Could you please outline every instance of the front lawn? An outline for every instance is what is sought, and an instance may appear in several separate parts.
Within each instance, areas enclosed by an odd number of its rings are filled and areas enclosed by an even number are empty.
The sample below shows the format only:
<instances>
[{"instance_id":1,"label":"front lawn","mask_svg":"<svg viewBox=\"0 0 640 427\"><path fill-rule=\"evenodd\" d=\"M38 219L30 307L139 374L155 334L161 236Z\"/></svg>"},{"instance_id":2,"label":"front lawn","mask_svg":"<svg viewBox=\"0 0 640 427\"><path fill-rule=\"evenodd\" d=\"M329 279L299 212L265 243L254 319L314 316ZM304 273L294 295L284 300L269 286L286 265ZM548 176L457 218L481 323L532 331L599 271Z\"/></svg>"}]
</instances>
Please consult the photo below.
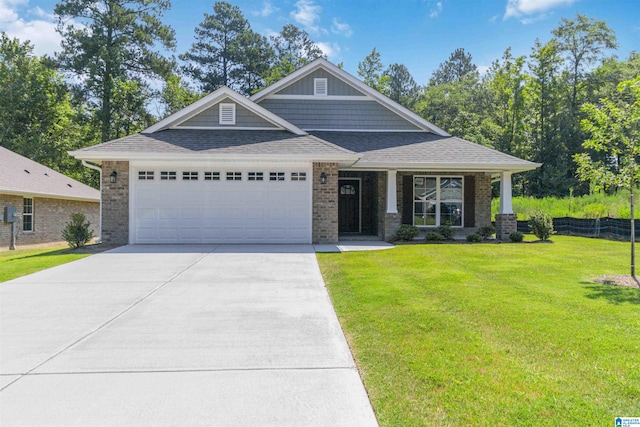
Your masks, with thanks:
<instances>
[{"instance_id":1,"label":"front lawn","mask_svg":"<svg viewBox=\"0 0 640 427\"><path fill-rule=\"evenodd\" d=\"M71 251L66 244L54 247L20 249L12 251L0 251L0 282L4 282L19 277L58 265L73 261L90 255L90 253L78 251Z\"/></svg>"},{"instance_id":2,"label":"front lawn","mask_svg":"<svg viewBox=\"0 0 640 427\"><path fill-rule=\"evenodd\" d=\"M617 416L640 416L640 289L624 288L594 283L591 279L606 274L622 274L628 271L628 243L559 236L553 236L553 243L497 244L406 245L383 251L318 255L323 275L342 325L357 362L381 426L506 425L530 426L587 425L613 425Z\"/></svg>"}]
</instances>

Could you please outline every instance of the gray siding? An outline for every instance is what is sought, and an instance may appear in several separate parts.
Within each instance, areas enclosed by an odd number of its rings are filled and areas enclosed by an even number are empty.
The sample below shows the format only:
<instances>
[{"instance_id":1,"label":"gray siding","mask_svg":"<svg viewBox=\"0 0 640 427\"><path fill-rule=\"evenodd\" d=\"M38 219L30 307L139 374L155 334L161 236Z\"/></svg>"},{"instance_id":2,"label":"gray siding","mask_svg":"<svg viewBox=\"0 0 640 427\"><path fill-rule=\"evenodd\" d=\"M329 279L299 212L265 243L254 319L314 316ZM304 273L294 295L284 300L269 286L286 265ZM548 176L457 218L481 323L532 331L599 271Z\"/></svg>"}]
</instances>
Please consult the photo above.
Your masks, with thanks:
<instances>
[{"instance_id":1,"label":"gray siding","mask_svg":"<svg viewBox=\"0 0 640 427\"><path fill-rule=\"evenodd\" d=\"M220 126L219 121L219 104L215 104L215 105L184 122L177 127L215 127ZM236 103L236 127L278 128L273 124L256 115L242 106ZM228 98L219 102L227 103L231 101ZM221 125L225 127L233 128L235 126L227 125Z\"/></svg>"},{"instance_id":2,"label":"gray siding","mask_svg":"<svg viewBox=\"0 0 640 427\"><path fill-rule=\"evenodd\" d=\"M328 92L328 96L367 96L350 85L337 78L323 69L319 69L275 93L279 95L314 95L314 78L327 78Z\"/></svg>"},{"instance_id":3,"label":"gray siding","mask_svg":"<svg viewBox=\"0 0 640 427\"><path fill-rule=\"evenodd\" d=\"M268 110L303 129L349 130L418 130L420 129L375 101L316 100L267 99L260 101L260 105Z\"/></svg>"}]
</instances>

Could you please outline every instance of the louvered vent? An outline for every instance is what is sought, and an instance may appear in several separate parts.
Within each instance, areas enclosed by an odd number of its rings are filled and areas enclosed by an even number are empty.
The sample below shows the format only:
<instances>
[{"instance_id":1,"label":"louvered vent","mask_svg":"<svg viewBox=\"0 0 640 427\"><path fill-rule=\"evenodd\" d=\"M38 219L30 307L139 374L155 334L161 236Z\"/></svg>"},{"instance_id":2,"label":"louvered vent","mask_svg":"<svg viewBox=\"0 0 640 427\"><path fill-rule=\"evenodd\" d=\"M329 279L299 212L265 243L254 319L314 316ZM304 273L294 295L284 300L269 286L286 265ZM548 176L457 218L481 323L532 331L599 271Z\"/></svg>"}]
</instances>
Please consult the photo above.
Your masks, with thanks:
<instances>
[{"instance_id":1,"label":"louvered vent","mask_svg":"<svg viewBox=\"0 0 640 427\"><path fill-rule=\"evenodd\" d=\"M232 103L221 103L219 107L219 125L236 125L236 105Z\"/></svg>"},{"instance_id":2,"label":"louvered vent","mask_svg":"<svg viewBox=\"0 0 640 427\"><path fill-rule=\"evenodd\" d=\"M314 95L317 96L327 96L327 79L325 78L315 78L314 81Z\"/></svg>"}]
</instances>

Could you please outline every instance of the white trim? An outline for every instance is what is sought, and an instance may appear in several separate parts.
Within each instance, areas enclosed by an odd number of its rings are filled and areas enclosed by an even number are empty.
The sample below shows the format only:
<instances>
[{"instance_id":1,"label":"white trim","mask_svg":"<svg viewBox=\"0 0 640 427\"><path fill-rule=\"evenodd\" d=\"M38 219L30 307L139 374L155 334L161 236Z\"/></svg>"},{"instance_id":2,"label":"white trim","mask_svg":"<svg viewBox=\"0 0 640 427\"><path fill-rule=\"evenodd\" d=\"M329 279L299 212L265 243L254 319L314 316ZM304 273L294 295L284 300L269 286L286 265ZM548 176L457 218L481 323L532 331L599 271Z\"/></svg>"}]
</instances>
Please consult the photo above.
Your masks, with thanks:
<instances>
[{"instance_id":1,"label":"white trim","mask_svg":"<svg viewBox=\"0 0 640 427\"><path fill-rule=\"evenodd\" d=\"M175 126L168 129L176 130L230 130L229 126L183 126L179 125L181 126ZM234 126L231 130L249 130L272 131L280 131L284 128L268 127L246 127Z\"/></svg>"},{"instance_id":2,"label":"white trim","mask_svg":"<svg viewBox=\"0 0 640 427\"><path fill-rule=\"evenodd\" d=\"M500 175L500 201L499 214L513 214L512 199L512 187L511 172L502 172Z\"/></svg>"},{"instance_id":3,"label":"white trim","mask_svg":"<svg viewBox=\"0 0 640 427\"><path fill-rule=\"evenodd\" d=\"M314 96L319 97L326 97L328 94L328 79L326 78L314 78Z\"/></svg>"},{"instance_id":4,"label":"white trim","mask_svg":"<svg viewBox=\"0 0 640 427\"><path fill-rule=\"evenodd\" d=\"M219 125L236 125L236 103L218 102L219 118Z\"/></svg>"},{"instance_id":5,"label":"white trim","mask_svg":"<svg viewBox=\"0 0 640 427\"><path fill-rule=\"evenodd\" d=\"M128 173L129 177L128 187L129 185L129 204L128 208L129 210L128 215L129 239L128 243L133 245L136 240L134 219L135 205L136 196L135 195L136 186L134 178L134 171L137 171L132 162L129 162L129 169Z\"/></svg>"},{"instance_id":6,"label":"white trim","mask_svg":"<svg viewBox=\"0 0 640 427\"><path fill-rule=\"evenodd\" d=\"M397 205L397 170L387 170L387 202L386 213L394 214L398 214Z\"/></svg>"},{"instance_id":7,"label":"white trim","mask_svg":"<svg viewBox=\"0 0 640 427\"><path fill-rule=\"evenodd\" d=\"M449 172L477 172L500 173L506 171L513 173L523 172L535 169L541 165L537 163L530 163L530 166L522 165L496 164L481 164L477 165L463 164L431 164L417 163L415 164L401 163L369 162L363 163L357 162L348 169L355 170L379 170L396 169L400 171L418 171Z\"/></svg>"},{"instance_id":8,"label":"white trim","mask_svg":"<svg viewBox=\"0 0 640 427\"><path fill-rule=\"evenodd\" d=\"M275 93L284 87L320 68L324 69L335 77L349 84L361 92L370 96L392 111L401 116L418 127L442 136L450 136L450 134L431 123L377 91L343 70L323 58L319 58L292 73L275 83L250 97L251 100L257 103Z\"/></svg>"},{"instance_id":9,"label":"white trim","mask_svg":"<svg viewBox=\"0 0 640 427\"><path fill-rule=\"evenodd\" d=\"M317 129L305 129L309 132L319 131L336 132L350 132L373 133L385 133L396 132L401 133L399 132L406 133L422 133L426 132L422 129L414 129L416 130L408 129L403 130L393 129L337 129L333 128L321 129L315 128Z\"/></svg>"},{"instance_id":10,"label":"white trim","mask_svg":"<svg viewBox=\"0 0 640 427\"><path fill-rule=\"evenodd\" d=\"M69 200L87 202L96 203L100 203L100 197L96 198L86 198L73 196L55 195L56 194L38 193L29 191L9 190L5 190L1 189L0 194L14 195L19 196L26 196L29 198L44 198L60 200Z\"/></svg>"},{"instance_id":11,"label":"white trim","mask_svg":"<svg viewBox=\"0 0 640 427\"><path fill-rule=\"evenodd\" d=\"M298 154L231 154L217 153L213 154L199 153L188 153L184 154L172 153L143 153L121 152L82 153L73 154L78 159L90 160L115 161L159 160L190 161L267 161L271 160L278 161L300 161L323 162L354 162L360 158L356 155L348 155L330 154L320 155L311 153L302 155Z\"/></svg>"},{"instance_id":12,"label":"white trim","mask_svg":"<svg viewBox=\"0 0 640 427\"><path fill-rule=\"evenodd\" d=\"M358 191L359 202L358 211L358 233L362 233L362 177L338 177L338 198L340 195L339 191L340 185L340 180L354 180L358 181L359 188ZM350 233L349 231L345 233ZM339 206L338 209L339 211Z\"/></svg>"},{"instance_id":13,"label":"white trim","mask_svg":"<svg viewBox=\"0 0 640 427\"><path fill-rule=\"evenodd\" d=\"M151 133L177 126L226 98L228 98L269 122L279 127L283 128L297 135L307 135L305 131L239 94L226 86L224 86L197 101L181 110L169 116L150 127L140 132L143 133Z\"/></svg>"},{"instance_id":14,"label":"white trim","mask_svg":"<svg viewBox=\"0 0 640 427\"><path fill-rule=\"evenodd\" d=\"M465 180L463 176L453 174L451 175L412 175L412 192L411 196L412 200L412 224L420 228L432 229L443 225L441 219L440 204L442 203L441 194L441 178L461 179L462 188L461 186L462 196L460 200L462 208L461 209L461 221L459 226L450 226L453 228L464 228L465 210L464 195L465 197ZM435 225L415 225L415 178L436 178L436 197L435 201L436 205L436 215L435 219L436 223Z\"/></svg>"},{"instance_id":15,"label":"white trim","mask_svg":"<svg viewBox=\"0 0 640 427\"><path fill-rule=\"evenodd\" d=\"M350 95L328 95L324 96L310 95L281 94L280 94L276 94L269 96L269 99L294 100L325 100L332 101L336 100L355 101L371 101L375 99L367 95L356 96Z\"/></svg>"}]
</instances>

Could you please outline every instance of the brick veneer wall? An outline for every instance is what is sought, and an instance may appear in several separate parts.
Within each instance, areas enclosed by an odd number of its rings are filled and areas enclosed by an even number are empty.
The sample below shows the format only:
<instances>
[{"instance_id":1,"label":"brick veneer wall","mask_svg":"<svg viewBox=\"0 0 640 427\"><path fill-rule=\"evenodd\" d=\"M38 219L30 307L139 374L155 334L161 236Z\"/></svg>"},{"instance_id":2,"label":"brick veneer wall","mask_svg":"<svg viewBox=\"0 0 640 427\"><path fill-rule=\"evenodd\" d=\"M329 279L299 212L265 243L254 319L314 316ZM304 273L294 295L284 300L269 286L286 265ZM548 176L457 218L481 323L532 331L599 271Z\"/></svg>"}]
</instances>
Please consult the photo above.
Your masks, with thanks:
<instances>
[{"instance_id":1,"label":"brick veneer wall","mask_svg":"<svg viewBox=\"0 0 640 427\"><path fill-rule=\"evenodd\" d=\"M62 231L65 225L70 219L71 213L82 213L91 224L91 228L94 232L95 237L100 237L99 222L99 201L91 202L26 196L33 199L33 232L23 232L22 227L22 217L18 219L17 226L16 246L54 242L63 242ZM0 209L4 210L4 206L14 206L20 216L23 210L23 196L0 194ZM10 244L11 224L0 221L0 246L7 249Z\"/></svg>"},{"instance_id":2,"label":"brick veneer wall","mask_svg":"<svg viewBox=\"0 0 640 427\"><path fill-rule=\"evenodd\" d=\"M496 214L496 238L499 240L509 240L509 235L517 230L517 218L516 214Z\"/></svg>"},{"instance_id":3,"label":"brick veneer wall","mask_svg":"<svg viewBox=\"0 0 640 427\"><path fill-rule=\"evenodd\" d=\"M103 214L102 220L103 228L102 237L104 243L111 244L127 244L129 239L129 162L124 161L120 162L108 161L104 161L102 165L102 194L103 202L102 206ZM110 175L114 170L117 174L117 182L113 184L110 183Z\"/></svg>"},{"instance_id":4,"label":"brick veneer wall","mask_svg":"<svg viewBox=\"0 0 640 427\"><path fill-rule=\"evenodd\" d=\"M313 243L338 243L338 163L313 163L313 186L312 239ZM320 184L320 176L324 172L328 178L326 184Z\"/></svg>"}]
</instances>

